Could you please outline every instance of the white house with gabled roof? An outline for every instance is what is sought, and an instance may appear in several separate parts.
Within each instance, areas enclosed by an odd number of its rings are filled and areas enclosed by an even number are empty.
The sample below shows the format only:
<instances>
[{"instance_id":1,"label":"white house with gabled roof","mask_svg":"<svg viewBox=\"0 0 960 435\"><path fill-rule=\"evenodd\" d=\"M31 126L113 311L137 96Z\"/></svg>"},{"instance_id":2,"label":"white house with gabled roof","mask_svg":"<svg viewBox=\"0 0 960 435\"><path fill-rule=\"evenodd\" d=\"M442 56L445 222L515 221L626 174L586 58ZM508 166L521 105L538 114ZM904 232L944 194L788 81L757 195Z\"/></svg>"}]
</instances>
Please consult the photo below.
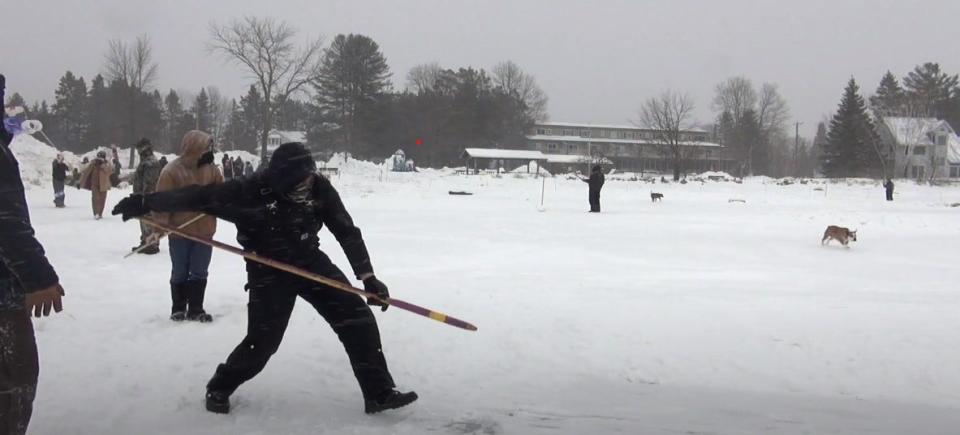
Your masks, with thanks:
<instances>
[{"instance_id":1,"label":"white house with gabled roof","mask_svg":"<svg viewBox=\"0 0 960 435\"><path fill-rule=\"evenodd\" d=\"M893 177L921 180L943 179L947 178L960 179L960 139L953 128L946 121L934 118L908 117L884 117L878 129L879 134L893 156Z\"/></svg>"}]
</instances>

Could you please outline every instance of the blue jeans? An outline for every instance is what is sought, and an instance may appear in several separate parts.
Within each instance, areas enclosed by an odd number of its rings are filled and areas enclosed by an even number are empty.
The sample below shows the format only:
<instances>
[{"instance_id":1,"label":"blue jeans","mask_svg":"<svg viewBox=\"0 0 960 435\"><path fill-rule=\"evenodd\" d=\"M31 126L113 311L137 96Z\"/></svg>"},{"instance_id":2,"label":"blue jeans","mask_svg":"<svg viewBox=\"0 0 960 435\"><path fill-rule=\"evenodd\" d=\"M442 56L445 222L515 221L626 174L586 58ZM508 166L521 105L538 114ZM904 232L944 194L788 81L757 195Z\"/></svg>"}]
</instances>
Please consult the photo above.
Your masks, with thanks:
<instances>
[{"instance_id":1,"label":"blue jeans","mask_svg":"<svg viewBox=\"0 0 960 435\"><path fill-rule=\"evenodd\" d=\"M190 281L207 279L209 266L212 254L212 247L207 245L171 235L169 238L169 248L172 265L172 270L170 282L173 284L180 284L190 280Z\"/></svg>"}]
</instances>

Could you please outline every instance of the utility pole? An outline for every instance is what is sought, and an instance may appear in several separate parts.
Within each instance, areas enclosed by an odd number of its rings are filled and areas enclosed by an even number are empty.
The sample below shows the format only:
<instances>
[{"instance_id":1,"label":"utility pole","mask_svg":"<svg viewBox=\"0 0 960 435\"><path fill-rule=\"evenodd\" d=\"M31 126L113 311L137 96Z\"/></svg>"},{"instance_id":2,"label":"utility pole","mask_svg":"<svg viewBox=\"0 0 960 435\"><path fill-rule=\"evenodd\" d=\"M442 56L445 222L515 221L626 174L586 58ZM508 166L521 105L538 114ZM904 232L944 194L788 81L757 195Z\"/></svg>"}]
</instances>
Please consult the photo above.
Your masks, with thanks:
<instances>
[{"instance_id":1,"label":"utility pole","mask_svg":"<svg viewBox=\"0 0 960 435\"><path fill-rule=\"evenodd\" d=\"M799 126L804 123L798 121L795 124L795 146L793 156L793 167L794 177L798 173L798 169L799 149L800 144L799 143Z\"/></svg>"}]
</instances>

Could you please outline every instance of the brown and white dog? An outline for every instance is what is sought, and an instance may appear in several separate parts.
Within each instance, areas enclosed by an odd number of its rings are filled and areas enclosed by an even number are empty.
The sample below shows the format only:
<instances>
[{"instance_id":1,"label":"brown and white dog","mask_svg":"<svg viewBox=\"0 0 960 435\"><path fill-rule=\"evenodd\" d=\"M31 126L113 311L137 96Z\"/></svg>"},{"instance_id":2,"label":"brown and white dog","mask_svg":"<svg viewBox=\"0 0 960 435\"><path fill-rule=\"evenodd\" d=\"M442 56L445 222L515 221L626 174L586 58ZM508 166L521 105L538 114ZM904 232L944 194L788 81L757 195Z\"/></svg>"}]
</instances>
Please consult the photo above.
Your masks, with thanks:
<instances>
[{"instance_id":1,"label":"brown and white dog","mask_svg":"<svg viewBox=\"0 0 960 435\"><path fill-rule=\"evenodd\" d=\"M848 246L849 241L857 241L856 230L852 231L847 228L831 225L825 230L821 244L827 244L830 239L836 240L844 246Z\"/></svg>"}]
</instances>

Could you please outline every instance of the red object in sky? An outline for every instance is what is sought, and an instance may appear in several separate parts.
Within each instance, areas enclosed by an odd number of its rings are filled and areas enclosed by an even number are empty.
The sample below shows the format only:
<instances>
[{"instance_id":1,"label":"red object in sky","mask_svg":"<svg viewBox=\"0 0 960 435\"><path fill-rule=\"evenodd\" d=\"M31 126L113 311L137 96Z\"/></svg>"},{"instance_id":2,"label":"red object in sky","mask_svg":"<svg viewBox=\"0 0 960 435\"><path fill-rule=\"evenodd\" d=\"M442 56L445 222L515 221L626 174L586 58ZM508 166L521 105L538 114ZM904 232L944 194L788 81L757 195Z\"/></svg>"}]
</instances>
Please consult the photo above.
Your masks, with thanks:
<instances>
[{"instance_id":1,"label":"red object in sky","mask_svg":"<svg viewBox=\"0 0 960 435\"><path fill-rule=\"evenodd\" d=\"M423 144L422 140L418 138L419 139L415 139L415 143L417 146L421 146Z\"/></svg>"}]
</instances>

